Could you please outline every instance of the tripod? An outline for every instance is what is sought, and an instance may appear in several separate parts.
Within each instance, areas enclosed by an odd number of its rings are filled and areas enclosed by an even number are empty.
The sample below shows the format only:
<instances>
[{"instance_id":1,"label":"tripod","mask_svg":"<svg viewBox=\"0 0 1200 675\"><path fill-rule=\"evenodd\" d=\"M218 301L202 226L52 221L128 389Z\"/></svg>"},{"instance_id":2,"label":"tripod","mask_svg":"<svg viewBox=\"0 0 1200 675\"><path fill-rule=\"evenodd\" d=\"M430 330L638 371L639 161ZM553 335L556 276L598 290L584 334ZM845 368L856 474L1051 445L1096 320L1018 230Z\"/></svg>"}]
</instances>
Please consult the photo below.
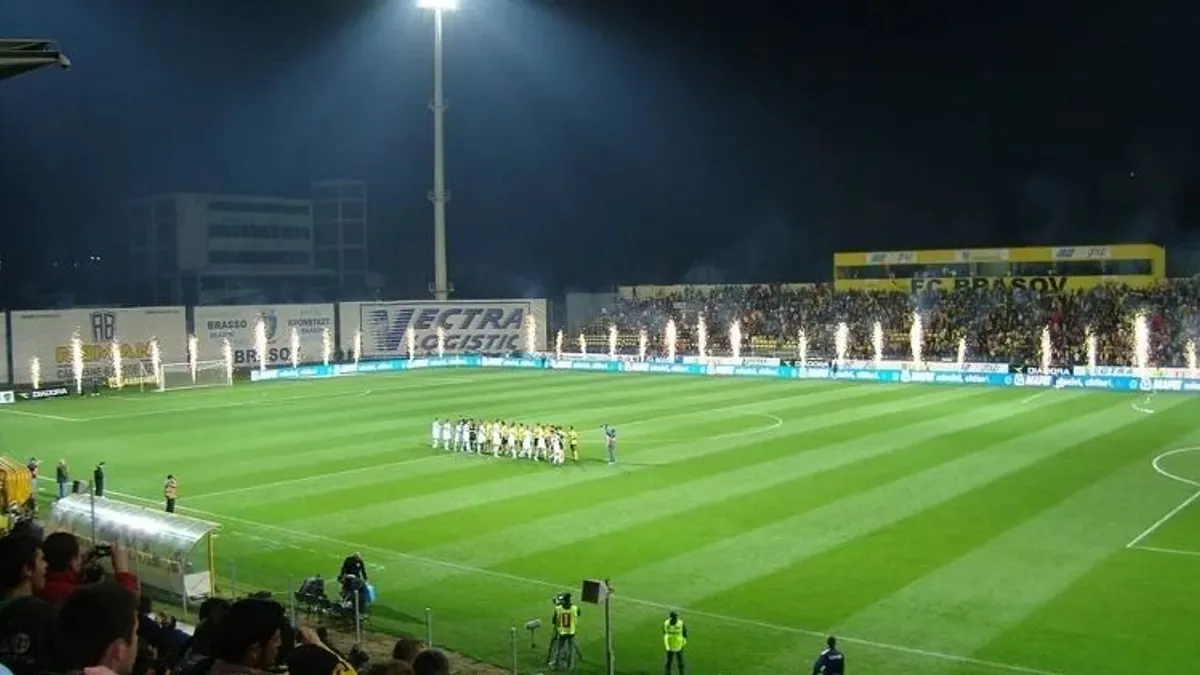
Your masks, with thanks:
<instances>
[{"instance_id":1,"label":"tripod","mask_svg":"<svg viewBox=\"0 0 1200 675\"><path fill-rule=\"evenodd\" d=\"M565 662L567 672L574 672L579 664L583 659L583 655L573 636L562 636L554 635L551 639L547 663L552 670L558 670Z\"/></svg>"}]
</instances>

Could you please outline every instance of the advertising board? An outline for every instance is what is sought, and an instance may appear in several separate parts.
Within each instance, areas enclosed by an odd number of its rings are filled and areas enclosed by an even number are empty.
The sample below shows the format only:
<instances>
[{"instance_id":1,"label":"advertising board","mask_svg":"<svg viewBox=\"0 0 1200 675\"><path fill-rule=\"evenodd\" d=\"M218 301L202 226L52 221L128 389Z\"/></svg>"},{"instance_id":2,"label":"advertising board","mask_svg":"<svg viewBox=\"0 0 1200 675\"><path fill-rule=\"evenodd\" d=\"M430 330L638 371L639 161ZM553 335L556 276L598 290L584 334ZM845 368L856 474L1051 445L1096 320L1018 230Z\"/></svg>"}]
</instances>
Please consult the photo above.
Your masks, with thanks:
<instances>
[{"instance_id":1,"label":"advertising board","mask_svg":"<svg viewBox=\"0 0 1200 675\"><path fill-rule=\"evenodd\" d=\"M352 347L353 336L361 327L363 358L401 357L407 355L406 333L410 327L415 335L416 352L420 354L435 353L437 346L437 328L444 328L446 353L499 353L525 351L525 334L528 317L534 321L536 349L543 352L546 348L546 302L543 298L518 300L358 302L339 303L342 349L348 352Z\"/></svg>"},{"instance_id":2,"label":"advertising board","mask_svg":"<svg viewBox=\"0 0 1200 675\"><path fill-rule=\"evenodd\" d=\"M111 346L114 341L119 343L123 359L141 360L149 367L152 339L157 338L162 362L186 362L186 315L184 307L144 307L136 308L45 310L14 311L10 313L13 377L14 383L27 384L31 382L31 362L36 357L40 365L42 383L65 382L73 380L71 340L77 332L82 344L85 379L107 378L112 373Z\"/></svg>"},{"instance_id":3,"label":"advertising board","mask_svg":"<svg viewBox=\"0 0 1200 675\"><path fill-rule=\"evenodd\" d=\"M194 308L194 328L198 341L198 358L202 360L223 360L224 340L229 339L232 348L235 366L255 365L259 363L258 349L256 344L255 327L259 319L263 319L267 341L266 360L268 365L290 364L292 359L292 331L296 332L299 339L299 361L306 363L321 361L323 356L324 331L329 330L331 340L335 339L334 304L302 304L298 305L201 306Z\"/></svg>"}]
</instances>

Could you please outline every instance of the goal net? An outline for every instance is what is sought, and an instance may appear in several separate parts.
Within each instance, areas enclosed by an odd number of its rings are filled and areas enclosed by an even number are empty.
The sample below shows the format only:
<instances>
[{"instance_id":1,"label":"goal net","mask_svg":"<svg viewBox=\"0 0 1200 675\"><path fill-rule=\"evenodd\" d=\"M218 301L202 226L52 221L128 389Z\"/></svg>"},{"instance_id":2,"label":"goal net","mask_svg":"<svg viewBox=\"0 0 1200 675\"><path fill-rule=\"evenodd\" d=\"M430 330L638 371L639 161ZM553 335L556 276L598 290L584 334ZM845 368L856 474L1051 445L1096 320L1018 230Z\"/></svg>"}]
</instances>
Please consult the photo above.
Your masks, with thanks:
<instances>
[{"instance_id":1,"label":"goal net","mask_svg":"<svg viewBox=\"0 0 1200 675\"><path fill-rule=\"evenodd\" d=\"M135 389L142 391L154 389L157 385L151 364L139 359L122 359L118 368L111 364L106 364L97 375L103 374L105 382L110 389Z\"/></svg>"},{"instance_id":2,"label":"goal net","mask_svg":"<svg viewBox=\"0 0 1200 675\"><path fill-rule=\"evenodd\" d=\"M227 363L223 360L197 361L194 371L190 363L165 363L161 365L161 378L158 385L160 391L194 388L232 385L227 368Z\"/></svg>"}]
</instances>

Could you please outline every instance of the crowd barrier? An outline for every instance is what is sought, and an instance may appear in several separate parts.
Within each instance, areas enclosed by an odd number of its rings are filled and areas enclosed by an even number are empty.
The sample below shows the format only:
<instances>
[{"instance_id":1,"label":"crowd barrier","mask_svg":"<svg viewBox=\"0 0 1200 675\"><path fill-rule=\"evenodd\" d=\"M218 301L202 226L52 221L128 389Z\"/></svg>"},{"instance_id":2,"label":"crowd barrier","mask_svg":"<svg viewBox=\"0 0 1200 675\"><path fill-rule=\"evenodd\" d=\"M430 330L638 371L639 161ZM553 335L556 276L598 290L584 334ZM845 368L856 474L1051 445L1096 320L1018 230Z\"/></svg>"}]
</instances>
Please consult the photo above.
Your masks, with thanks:
<instances>
[{"instance_id":1,"label":"crowd barrier","mask_svg":"<svg viewBox=\"0 0 1200 675\"><path fill-rule=\"evenodd\" d=\"M403 359L268 369L252 371L251 378L254 382L308 378L320 378L435 368L496 368L582 371L590 372L672 374L721 377L750 377L784 379L816 379L899 384L914 383L1011 387L1086 389L1120 391L1200 392L1200 377L1143 377L1128 373L1131 369L1112 368L1117 374L1104 374L1102 369L1059 369L1043 372L1035 368L1020 368L999 364L1006 372L987 372L994 369L922 370L888 367L861 367L862 362L855 362L856 367L737 364L727 356L716 363L596 358L588 359L559 359L551 357L497 357L473 355Z\"/></svg>"}]
</instances>

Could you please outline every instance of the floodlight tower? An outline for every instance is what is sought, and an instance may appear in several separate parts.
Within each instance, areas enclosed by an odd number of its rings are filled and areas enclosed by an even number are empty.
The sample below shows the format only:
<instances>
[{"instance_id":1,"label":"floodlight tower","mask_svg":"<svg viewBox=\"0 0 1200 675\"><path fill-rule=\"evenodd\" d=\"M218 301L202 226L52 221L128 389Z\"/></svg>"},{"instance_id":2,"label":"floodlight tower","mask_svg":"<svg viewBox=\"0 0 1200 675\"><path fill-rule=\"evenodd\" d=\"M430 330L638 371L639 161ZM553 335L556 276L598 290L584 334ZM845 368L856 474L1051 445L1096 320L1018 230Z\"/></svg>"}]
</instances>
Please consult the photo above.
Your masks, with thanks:
<instances>
[{"instance_id":1,"label":"floodlight tower","mask_svg":"<svg viewBox=\"0 0 1200 675\"><path fill-rule=\"evenodd\" d=\"M434 92L431 107L434 117L434 165L433 188L428 195L434 209L434 261L435 277L432 291L436 300L447 301L451 290L448 279L446 240L445 207L449 197L445 184L444 115L447 107L443 94L443 14L458 8L458 0L417 0L418 7L433 11L435 22L434 51Z\"/></svg>"}]
</instances>

